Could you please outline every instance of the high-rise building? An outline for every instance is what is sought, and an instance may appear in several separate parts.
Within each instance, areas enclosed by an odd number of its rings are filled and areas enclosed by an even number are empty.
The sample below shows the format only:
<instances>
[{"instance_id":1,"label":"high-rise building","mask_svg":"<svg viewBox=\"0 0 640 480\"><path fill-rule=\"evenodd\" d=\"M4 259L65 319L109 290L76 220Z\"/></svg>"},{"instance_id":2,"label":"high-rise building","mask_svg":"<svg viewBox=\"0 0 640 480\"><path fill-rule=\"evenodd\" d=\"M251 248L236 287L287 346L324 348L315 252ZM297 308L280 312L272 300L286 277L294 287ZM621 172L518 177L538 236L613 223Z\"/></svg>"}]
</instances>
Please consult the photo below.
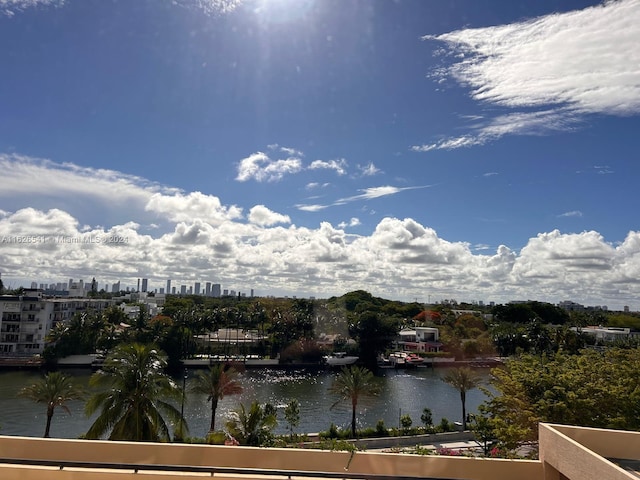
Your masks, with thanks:
<instances>
[{"instance_id":1,"label":"high-rise building","mask_svg":"<svg viewBox=\"0 0 640 480\"><path fill-rule=\"evenodd\" d=\"M221 285L219 284L213 284L212 287L211 296L218 298L221 296Z\"/></svg>"},{"instance_id":2,"label":"high-rise building","mask_svg":"<svg viewBox=\"0 0 640 480\"><path fill-rule=\"evenodd\" d=\"M171 288L171 279L168 279L166 285L166 292L169 293L172 291Z\"/></svg>"},{"instance_id":3,"label":"high-rise building","mask_svg":"<svg viewBox=\"0 0 640 480\"><path fill-rule=\"evenodd\" d=\"M199 295L200 293L201 283L199 282L195 282L194 287L194 293L195 295Z\"/></svg>"},{"instance_id":4,"label":"high-rise building","mask_svg":"<svg viewBox=\"0 0 640 480\"><path fill-rule=\"evenodd\" d=\"M181 285L180 288L180 294L184 295L185 293L186 295L186 287L185 285Z\"/></svg>"},{"instance_id":5,"label":"high-rise building","mask_svg":"<svg viewBox=\"0 0 640 480\"><path fill-rule=\"evenodd\" d=\"M210 296L211 294L211 282L206 282L205 287L205 294L206 296Z\"/></svg>"},{"instance_id":6,"label":"high-rise building","mask_svg":"<svg viewBox=\"0 0 640 480\"><path fill-rule=\"evenodd\" d=\"M142 281L142 292L147 292L148 286L148 280L147 278L143 278Z\"/></svg>"},{"instance_id":7,"label":"high-rise building","mask_svg":"<svg viewBox=\"0 0 640 480\"><path fill-rule=\"evenodd\" d=\"M140 290L140 280L138 277L137 282L137 290L135 290L139 292Z\"/></svg>"}]
</instances>

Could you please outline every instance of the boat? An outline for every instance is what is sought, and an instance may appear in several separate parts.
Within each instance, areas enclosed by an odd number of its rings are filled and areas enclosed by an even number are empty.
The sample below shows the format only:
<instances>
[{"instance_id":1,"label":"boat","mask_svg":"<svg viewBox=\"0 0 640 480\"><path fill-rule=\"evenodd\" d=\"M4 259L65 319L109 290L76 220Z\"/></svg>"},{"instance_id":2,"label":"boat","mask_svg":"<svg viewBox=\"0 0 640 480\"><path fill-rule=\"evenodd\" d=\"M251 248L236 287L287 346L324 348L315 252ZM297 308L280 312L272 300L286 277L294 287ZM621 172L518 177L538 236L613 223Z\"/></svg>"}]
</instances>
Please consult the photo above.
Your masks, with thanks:
<instances>
[{"instance_id":1,"label":"boat","mask_svg":"<svg viewBox=\"0 0 640 480\"><path fill-rule=\"evenodd\" d=\"M417 354L408 352L394 352L389 355L389 361L390 365L396 368L407 368L416 367L424 363L424 359Z\"/></svg>"},{"instance_id":2,"label":"boat","mask_svg":"<svg viewBox=\"0 0 640 480\"><path fill-rule=\"evenodd\" d=\"M406 368L406 358L407 354L404 352L394 352L389 354L388 360L390 365L395 368Z\"/></svg>"},{"instance_id":3,"label":"boat","mask_svg":"<svg viewBox=\"0 0 640 480\"><path fill-rule=\"evenodd\" d=\"M350 356L345 353L347 352L334 352L333 354L324 356L323 359L326 365L333 367L345 366L350 365L355 363L359 358L358 356Z\"/></svg>"},{"instance_id":4,"label":"boat","mask_svg":"<svg viewBox=\"0 0 640 480\"><path fill-rule=\"evenodd\" d=\"M411 366L415 366L422 365L424 362L424 358L414 353L409 353L407 357L407 364Z\"/></svg>"}]
</instances>

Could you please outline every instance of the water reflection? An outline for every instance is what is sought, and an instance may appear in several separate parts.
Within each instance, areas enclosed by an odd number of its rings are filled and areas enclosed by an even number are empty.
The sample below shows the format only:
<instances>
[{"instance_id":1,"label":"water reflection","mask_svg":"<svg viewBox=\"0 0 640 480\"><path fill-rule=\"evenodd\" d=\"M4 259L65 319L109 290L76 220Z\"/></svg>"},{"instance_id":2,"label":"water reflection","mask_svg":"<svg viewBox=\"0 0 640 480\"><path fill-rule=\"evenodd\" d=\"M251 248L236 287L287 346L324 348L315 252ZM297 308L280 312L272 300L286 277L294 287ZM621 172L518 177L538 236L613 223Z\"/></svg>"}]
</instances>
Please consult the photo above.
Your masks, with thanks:
<instances>
[{"instance_id":1,"label":"water reflection","mask_svg":"<svg viewBox=\"0 0 640 480\"><path fill-rule=\"evenodd\" d=\"M247 405L255 400L262 403L269 402L278 408L279 424L275 433L289 433L282 411L285 405L294 398L299 401L301 422L296 432L315 432L328 429L331 423L347 429L350 421L350 403L344 402L330 408L338 398L328 392L336 372L296 370L264 369L246 371L241 378L244 389L243 394L224 398L219 404L217 412L217 424L222 426L226 415L241 403ZM409 371L386 369L379 372L378 378L382 385L381 395L373 399L363 399L359 405L358 422L360 426L374 427L379 419L389 427L398 426L400 415L410 414L414 425L419 425L423 407L429 407L432 411L435 424L444 416L452 421L459 421L461 416L461 405L458 391L440 380L447 368L419 368ZM45 407L23 398L18 398L17 393L21 388L36 381L40 374L36 372L15 371L0 373L0 434L7 435L42 436L46 421ZM52 421L51 436L63 438L77 438L89 429L93 419L85 417L83 400L68 403L71 415L66 414L63 409L57 409ZM190 370L186 383L187 394L184 409L191 435L201 437L206 434L210 421L210 404L206 400L206 396L188 392L194 380L195 372ZM472 414L487 397L478 389L467 392L467 410ZM88 389L88 382L91 372L87 370L68 370L64 372L73 375L75 384ZM488 380L488 369L482 372ZM182 385L182 378L178 378L178 384Z\"/></svg>"}]
</instances>

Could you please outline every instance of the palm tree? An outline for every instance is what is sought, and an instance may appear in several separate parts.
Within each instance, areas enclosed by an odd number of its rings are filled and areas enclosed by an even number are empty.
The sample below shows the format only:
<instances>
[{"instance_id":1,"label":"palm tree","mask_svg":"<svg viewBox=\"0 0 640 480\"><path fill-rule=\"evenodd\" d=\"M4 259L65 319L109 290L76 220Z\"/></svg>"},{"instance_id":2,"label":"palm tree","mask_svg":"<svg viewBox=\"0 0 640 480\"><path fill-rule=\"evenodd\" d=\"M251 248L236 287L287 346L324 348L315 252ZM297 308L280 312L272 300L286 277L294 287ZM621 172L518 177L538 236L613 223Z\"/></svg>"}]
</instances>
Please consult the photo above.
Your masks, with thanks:
<instances>
[{"instance_id":1,"label":"palm tree","mask_svg":"<svg viewBox=\"0 0 640 480\"><path fill-rule=\"evenodd\" d=\"M373 373L364 367L352 366L348 368L344 366L338 374L329 390L332 393L340 395L340 399L334 403L331 407L332 408L343 400L350 400L352 408L351 431L352 437L356 437L356 408L361 397L368 397L377 395L379 392L379 387L375 381Z\"/></svg>"},{"instance_id":2,"label":"palm tree","mask_svg":"<svg viewBox=\"0 0 640 480\"><path fill-rule=\"evenodd\" d=\"M243 404L237 409L231 413L231 418L226 424L229 434L241 444L253 446L259 446L264 444L270 437L272 429L277 425L277 419L273 407L268 404L262 406L255 400L251 405L248 412Z\"/></svg>"},{"instance_id":3,"label":"palm tree","mask_svg":"<svg viewBox=\"0 0 640 480\"><path fill-rule=\"evenodd\" d=\"M482 378L474 371L468 367L461 367L450 370L441 380L447 383L459 391L462 404L462 418L463 430L467 430L466 413L466 392L476 388L482 383Z\"/></svg>"},{"instance_id":4,"label":"palm tree","mask_svg":"<svg viewBox=\"0 0 640 480\"><path fill-rule=\"evenodd\" d=\"M200 371L197 376L195 383L191 389L192 392L208 395L206 400L211 402L211 411L210 432L215 432L215 416L219 400L222 400L225 396L242 393L243 389L237 378L239 372L234 368L227 364L219 363L209 368L209 371Z\"/></svg>"},{"instance_id":5,"label":"palm tree","mask_svg":"<svg viewBox=\"0 0 640 480\"><path fill-rule=\"evenodd\" d=\"M50 435L50 428L53 415L56 407L60 407L70 414L70 409L64 404L71 400L81 399L83 395L82 391L74 387L69 377L59 372L52 372L45 375L43 379L29 386L25 387L19 391L18 395L32 400L37 403L43 403L47 405L47 417L45 431L43 436L47 439Z\"/></svg>"},{"instance_id":6,"label":"palm tree","mask_svg":"<svg viewBox=\"0 0 640 480\"><path fill-rule=\"evenodd\" d=\"M89 384L101 389L88 400L85 409L88 416L100 409L100 413L86 434L87 439L96 439L108 435L109 440L148 441L170 441L169 428L163 414L176 424L184 425L184 420L176 407L166 401L174 399L179 404L181 397L181 390L171 378L164 373L166 362L159 351L152 346L134 343L119 345L106 359L103 369L92 375Z\"/></svg>"}]
</instances>

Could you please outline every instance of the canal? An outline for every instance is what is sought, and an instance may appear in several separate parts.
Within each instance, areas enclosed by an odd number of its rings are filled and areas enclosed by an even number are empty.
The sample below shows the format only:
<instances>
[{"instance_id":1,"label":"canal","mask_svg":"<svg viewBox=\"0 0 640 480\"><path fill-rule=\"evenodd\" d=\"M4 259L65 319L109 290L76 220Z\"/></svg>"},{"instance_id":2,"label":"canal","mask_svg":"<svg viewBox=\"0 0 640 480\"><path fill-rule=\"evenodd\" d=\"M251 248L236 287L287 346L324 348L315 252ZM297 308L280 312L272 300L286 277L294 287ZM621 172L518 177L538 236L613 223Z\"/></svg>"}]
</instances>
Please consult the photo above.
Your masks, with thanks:
<instances>
[{"instance_id":1,"label":"canal","mask_svg":"<svg viewBox=\"0 0 640 480\"><path fill-rule=\"evenodd\" d=\"M350 405L346 402L330 408L338 398L328 391L337 373L331 371L272 369L256 369L243 372L241 379L244 391L241 395L226 397L219 403L216 419L217 426L223 427L226 415L242 403L247 406L253 401L268 402L277 407L279 423L275 433L287 433L288 429L283 412L284 406L295 397L300 403L301 423L296 429L297 433L327 430L332 422L340 428L348 428L350 420ZM421 425L420 417L425 406L432 410L434 423L438 424L443 416L451 421L461 421L461 405L459 392L441 380L447 371L446 367L405 370L383 369L377 374L382 387L380 395L371 399L363 399L358 405L358 422L360 427L373 427L382 419L387 427L398 427L400 415L409 414L415 427ZM34 371L0 371L0 435L42 436L46 418L46 406L17 396L19 390L37 380L41 374ZM56 409L51 428L51 436L61 438L77 438L87 431L93 419L85 417L83 401L68 402L70 415L60 408ZM204 396L189 392L196 371L190 370L185 381L186 389L184 409L191 436L205 437L210 420L210 405ZM76 385L90 391L88 384L91 370L70 369L63 371L72 376ZM480 389L467 392L467 411L473 413L487 397ZM480 370L488 382L489 369ZM177 382L182 385L180 377Z\"/></svg>"}]
</instances>

